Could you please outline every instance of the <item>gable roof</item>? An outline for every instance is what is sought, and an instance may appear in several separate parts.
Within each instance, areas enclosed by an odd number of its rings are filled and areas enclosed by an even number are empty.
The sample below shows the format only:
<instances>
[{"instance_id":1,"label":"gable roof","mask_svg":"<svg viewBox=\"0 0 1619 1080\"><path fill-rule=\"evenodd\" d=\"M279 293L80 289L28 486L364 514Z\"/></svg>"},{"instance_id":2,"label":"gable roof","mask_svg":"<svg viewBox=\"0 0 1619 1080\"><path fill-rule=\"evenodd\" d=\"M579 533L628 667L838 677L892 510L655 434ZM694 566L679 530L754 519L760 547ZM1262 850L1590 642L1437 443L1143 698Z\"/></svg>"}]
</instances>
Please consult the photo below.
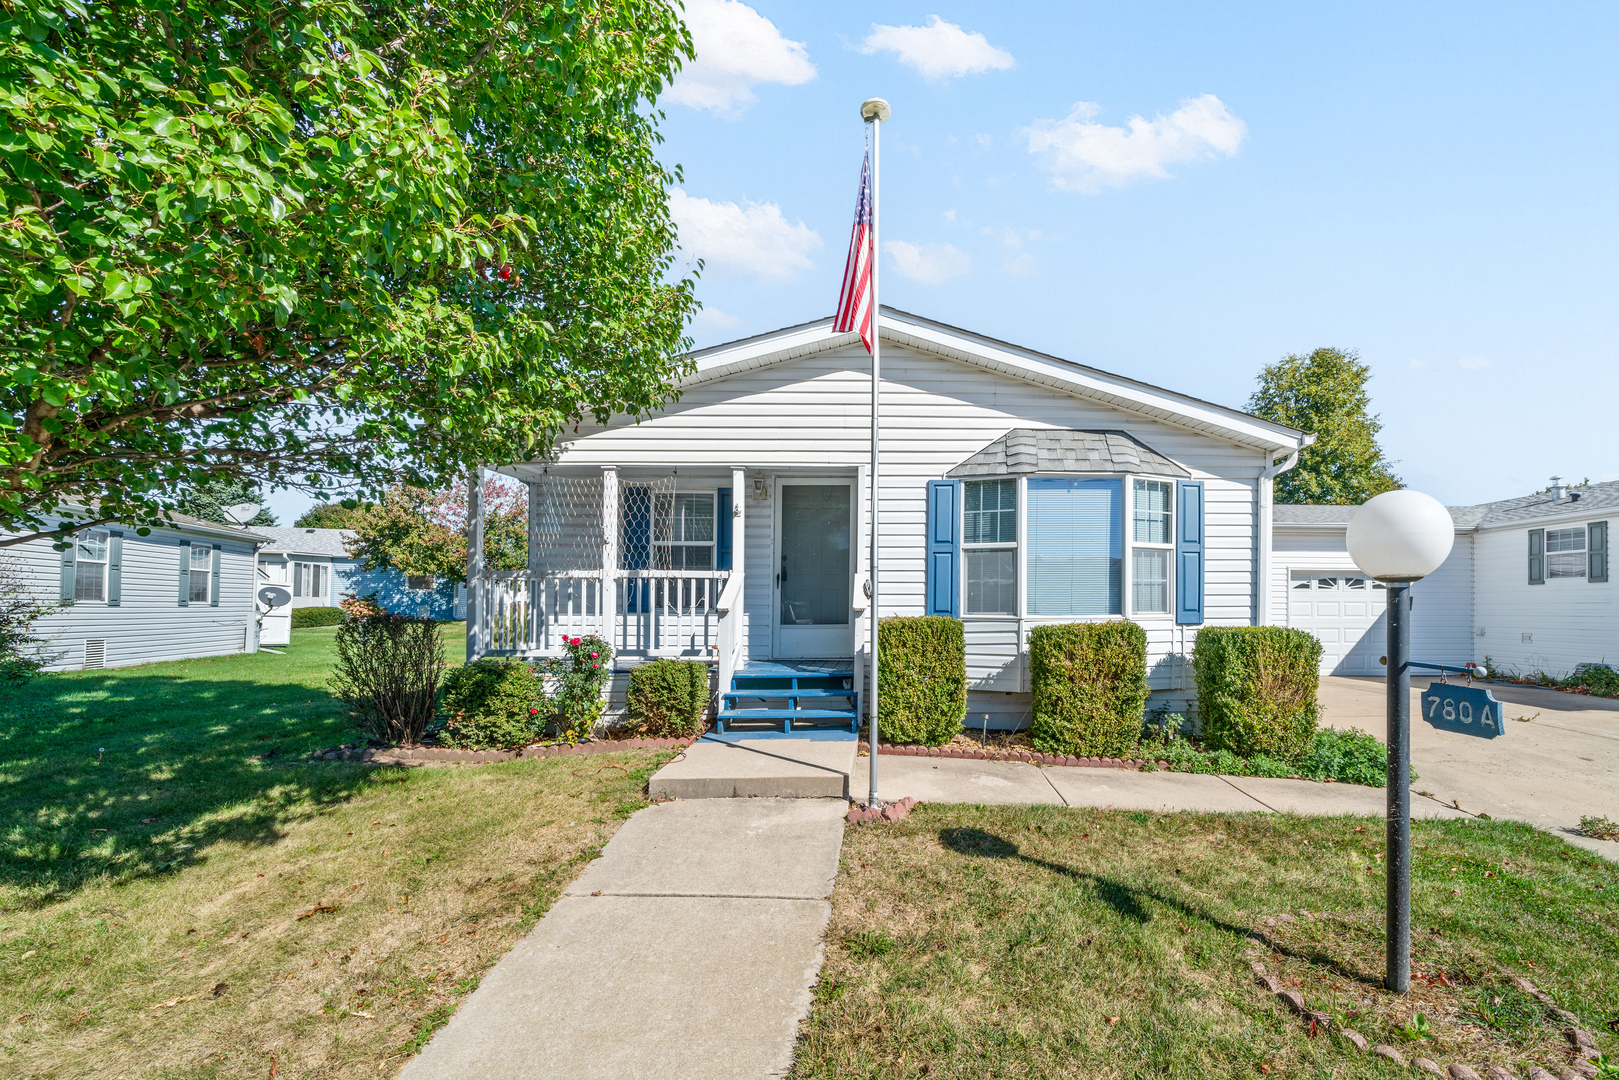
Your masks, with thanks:
<instances>
[{"instance_id":1,"label":"gable roof","mask_svg":"<svg viewBox=\"0 0 1619 1080\"><path fill-rule=\"evenodd\" d=\"M355 535L352 530L319 528L267 527L256 530L271 541L262 551L267 554L299 554L349 559L344 542Z\"/></svg>"},{"instance_id":2,"label":"gable roof","mask_svg":"<svg viewBox=\"0 0 1619 1080\"><path fill-rule=\"evenodd\" d=\"M1145 473L1183 477L1191 476L1185 469L1125 432L1114 430L1077 430L1017 428L991 443L948 472L950 476L1011 475L1031 473Z\"/></svg>"},{"instance_id":3,"label":"gable roof","mask_svg":"<svg viewBox=\"0 0 1619 1080\"><path fill-rule=\"evenodd\" d=\"M1011 376L1258 449L1290 453L1314 442L1314 435L1237 410L883 306L880 324L881 340ZM859 341L857 333L835 333L829 317L697 351L690 356L697 370L679 384L684 389L770 365L848 346Z\"/></svg>"},{"instance_id":4,"label":"gable roof","mask_svg":"<svg viewBox=\"0 0 1619 1080\"><path fill-rule=\"evenodd\" d=\"M1619 480L1571 488L1561 499L1554 499L1548 491L1489 503L1447 507L1458 528L1464 530L1507 526L1540 520L1576 517L1619 507ZM1305 527L1310 526L1347 526L1357 507L1337 504L1301 505L1278 505L1273 508L1273 520L1276 525Z\"/></svg>"}]
</instances>

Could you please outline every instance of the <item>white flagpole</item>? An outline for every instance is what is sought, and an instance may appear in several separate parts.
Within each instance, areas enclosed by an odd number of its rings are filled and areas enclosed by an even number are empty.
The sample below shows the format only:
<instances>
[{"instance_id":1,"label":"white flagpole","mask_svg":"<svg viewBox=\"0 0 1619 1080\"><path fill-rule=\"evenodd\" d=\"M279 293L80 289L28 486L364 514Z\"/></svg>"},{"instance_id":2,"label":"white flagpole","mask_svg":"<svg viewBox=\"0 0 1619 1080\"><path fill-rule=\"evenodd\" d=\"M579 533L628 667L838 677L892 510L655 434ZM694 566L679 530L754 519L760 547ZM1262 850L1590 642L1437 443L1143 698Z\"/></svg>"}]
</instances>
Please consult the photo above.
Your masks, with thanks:
<instances>
[{"instance_id":1,"label":"white flagpole","mask_svg":"<svg viewBox=\"0 0 1619 1080\"><path fill-rule=\"evenodd\" d=\"M870 235L872 346L871 416L872 420L870 482L871 527L869 620L870 624L869 709L870 718L868 732L870 755L868 808L878 805L879 692L878 687L879 654L880 478L880 326L878 225L879 221L879 149L880 127L891 115L890 105L882 98L872 98L863 103L860 114L871 127L872 151L872 219Z\"/></svg>"}]
</instances>

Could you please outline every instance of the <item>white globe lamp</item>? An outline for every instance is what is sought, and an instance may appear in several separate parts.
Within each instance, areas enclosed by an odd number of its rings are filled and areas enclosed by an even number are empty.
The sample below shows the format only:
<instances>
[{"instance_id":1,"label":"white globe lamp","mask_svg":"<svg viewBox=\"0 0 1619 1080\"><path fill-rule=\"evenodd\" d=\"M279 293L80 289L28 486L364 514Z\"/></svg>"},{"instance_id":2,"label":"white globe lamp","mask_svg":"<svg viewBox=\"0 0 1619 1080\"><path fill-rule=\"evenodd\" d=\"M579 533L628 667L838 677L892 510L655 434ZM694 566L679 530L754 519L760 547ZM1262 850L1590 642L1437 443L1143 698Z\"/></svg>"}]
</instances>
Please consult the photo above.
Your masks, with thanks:
<instances>
[{"instance_id":1,"label":"white globe lamp","mask_svg":"<svg viewBox=\"0 0 1619 1080\"><path fill-rule=\"evenodd\" d=\"M1437 570L1451 552L1454 540L1454 522L1445 507L1430 495L1410 490L1397 490L1378 495L1360 507L1349 523L1346 540L1349 555L1361 570L1375 579L1388 583L1409 583L1425 577Z\"/></svg>"}]
</instances>

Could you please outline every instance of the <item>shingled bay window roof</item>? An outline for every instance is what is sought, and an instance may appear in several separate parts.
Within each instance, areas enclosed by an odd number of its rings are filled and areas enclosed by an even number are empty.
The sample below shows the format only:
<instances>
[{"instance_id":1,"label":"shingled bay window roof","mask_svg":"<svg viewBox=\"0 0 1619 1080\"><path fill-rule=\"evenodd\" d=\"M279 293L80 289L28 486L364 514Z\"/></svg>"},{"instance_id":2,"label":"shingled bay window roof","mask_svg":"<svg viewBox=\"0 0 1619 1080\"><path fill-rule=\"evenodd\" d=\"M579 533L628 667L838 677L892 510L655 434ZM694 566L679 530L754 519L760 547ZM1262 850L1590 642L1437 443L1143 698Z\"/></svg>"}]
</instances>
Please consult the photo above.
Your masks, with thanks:
<instances>
[{"instance_id":1,"label":"shingled bay window roof","mask_svg":"<svg viewBox=\"0 0 1619 1080\"><path fill-rule=\"evenodd\" d=\"M1017 429L1010 431L949 471L950 477L998 476L1037 474L1143 474L1159 476L1190 477L1187 470L1127 433L1119 430Z\"/></svg>"}]
</instances>

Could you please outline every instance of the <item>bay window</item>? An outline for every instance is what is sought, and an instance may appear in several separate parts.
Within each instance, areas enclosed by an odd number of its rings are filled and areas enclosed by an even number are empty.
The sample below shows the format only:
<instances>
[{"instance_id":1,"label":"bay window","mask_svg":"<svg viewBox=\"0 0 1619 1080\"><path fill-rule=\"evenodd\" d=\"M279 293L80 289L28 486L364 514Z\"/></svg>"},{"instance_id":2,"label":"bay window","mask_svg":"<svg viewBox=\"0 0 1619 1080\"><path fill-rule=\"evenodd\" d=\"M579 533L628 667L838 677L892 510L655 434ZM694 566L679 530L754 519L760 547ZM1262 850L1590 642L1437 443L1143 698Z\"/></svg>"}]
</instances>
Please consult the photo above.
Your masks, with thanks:
<instances>
[{"instance_id":1,"label":"bay window","mask_svg":"<svg viewBox=\"0 0 1619 1080\"><path fill-rule=\"evenodd\" d=\"M1014 478L964 482L963 487L963 551L966 579L966 612L970 614L995 614L1016 615L1017 609L1017 482Z\"/></svg>"},{"instance_id":2,"label":"bay window","mask_svg":"<svg viewBox=\"0 0 1619 1080\"><path fill-rule=\"evenodd\" d=\"M1038 477L1027 480L1026 614L1038 617L1102 617L1121 614L1123 566L1122 481L1114 479L1081 479Z\"/></svg>"}]
</instances>

